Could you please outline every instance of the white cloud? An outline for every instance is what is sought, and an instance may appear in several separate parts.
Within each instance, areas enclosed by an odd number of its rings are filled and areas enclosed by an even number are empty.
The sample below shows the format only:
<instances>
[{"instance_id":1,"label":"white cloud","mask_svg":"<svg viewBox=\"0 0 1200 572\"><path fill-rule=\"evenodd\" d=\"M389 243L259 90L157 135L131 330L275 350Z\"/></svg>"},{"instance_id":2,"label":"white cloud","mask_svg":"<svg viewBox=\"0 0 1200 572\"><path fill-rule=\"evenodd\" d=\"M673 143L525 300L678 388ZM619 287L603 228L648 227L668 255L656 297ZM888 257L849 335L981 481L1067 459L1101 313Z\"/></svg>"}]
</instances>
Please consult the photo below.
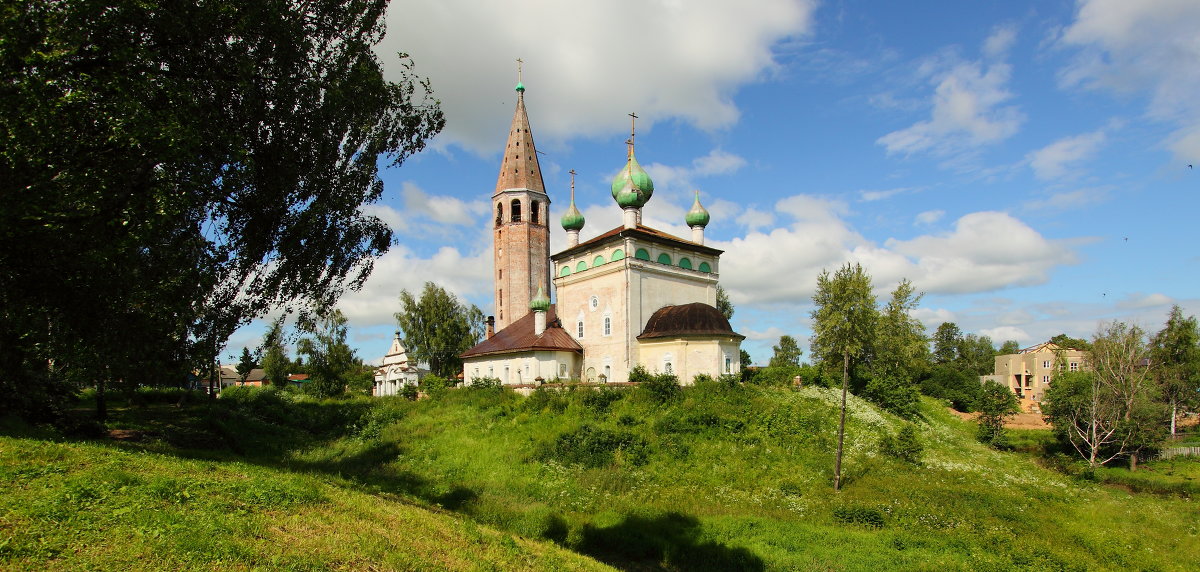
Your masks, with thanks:
<instances>
[{"instance_id":1,"label":"white cloud","mask_svg":"<svg viewBox=\"0 0 1200 572\"><path fill-rule=\"evenodd\" d=\"M1017 132L1025 117L1016 106L1002 106L1014 96L1008 89L1012 67L1004 62L963 61L954 55L943 54L924 61L918 68L918 76L925 77L935 86L930 119L918 122L907 128L889 133L875 141L886 148L888 154L903 154L928 153L940 157L951 157L967 153L980 146L1005 140ZM1001 26L984 43L985 55L992 59L1001 57L1015 38L1015 29Z\"/></svg>"},{"instance_id":2,"label":"white cloud","mask_svg":"<svg viewBox=\"0 0 1200 572\"><path fill-rule=\"evenodd\" d=\"M930 225L940 220L945 214L945 210L931 210L922 212L916 215L913 222L918 225Z\"/></svg>"},{"instance_id":3,"label":"white cloud","mask_svg":"<svg viewBox=\"0 0 1200 572\"><path fill-rule=\"evenodd\" d=\"M914 190L911 186L884 190L859 190L859 198L860 202L871 202L886 199L899 194Z\"/></svg>"},{"instance_id":4,"label":"white cloud","mask_svg":"<svg viewBox=\"0 0 1200 572\"><path fill-rule=\"evenodd\" d=\"M1061 139L1041 149L1029 153L1026 158L1036 177L1041 180L1064 179L1071 179L1078 178L1077 169L1078 163L1092 157L1106 141L1106 135L1102 130Z\"/></svg>"},{"instance_id":5,"label":"white cloud","mask_svg":"<svg viewBox=\"0 0 1200 572\"><path fill-rule=\"evenodd\" d=\"M1172 298L1161 293L1144 294L1140 293L1134 293L1129 295L1124 299L1117 303L1117 308L1129 310L1168 306L1174 302Z\"/></svg>"},{"instance_id":6,"label":"white cloud","mask_svg":"<svg viewBox=\"0 0 1200 572\"><path fill-rule=\"evenodd\" d=\"M954 230L943 234L918 237L910 240L887 240L886 247L915 261L915 272L911 278L918 288L929 292L950 293L980 292L1015 286L1027 286L1046 282L1052 270L1061 265L1076 264L1077 258L1064 242L1048 240L1026 224L1005 213L997 212L978 212L963 216L956 222Z\"/></svg>"},{"instance_id":7,"label":"white cloud","mask_svg":"<svg viewBox=\"0 0 1200 572\"><path fill-rule=\"evenodd\" d=\"M393 313L399 310L398 295L403 288L415 293L422 289L425 282L432 281L458 296L462 300L491 292L492 261L490 248L476 255L466 256L452 247L443 247L429 258L421 258L404 246L395 246L375 262L373 272L361 290L344 294L338 304L353 328L390 324L394 324ZM481 308L487 313L491 308Z\"/></svg>"},{"instance_id":8,"label":"white cloud","mask_svg":"<svg viewBox=\"0 0 1200 572\"><path fill-rule=\"evenodd\" d=\"M651 177L655 184L656 191L660 189L683 188L694 187L694 179L716 175L724 175L734 173L746 165L746 161L741 157L715 148L708 155L694 159L689 166L678 167L657 163L648 164L643 167ZM612 175L617 175L615 170Z\"/></svg>"},{"instance_id":9,"label":"white cloud","mask_svg":"<svg viewBox=\"0 0 1200 572\"><path fill-rule=\"evenodd\" d=\"M419 218L443 224L473 226L477 224L477 218L488 212L489 204L486 200L480 200L468 202L454 197L448 196L431 195L425 192L413 183L405 182L401 190L407 217Z\"/></svg>"},{"instance_id":10,"label":"white cloud","mask_svg":"<svg viewBox=\"0 0 1200 572\"><path fill-rule=\"evenodd\" d=\"M972 213L959 218L950 232L921 236L908 240L890 239L880 245L866 239L844 220L849 211L843 202L799 194L777 202L776 214L788 218L784 225L765 231L752 229L744 236L711 244L726 251L721 263L721 281L727 288L736 289L748 304L775 303L806 304L815 289L816 278L822 270L833 270L847 262L860 262L872 276L878 292L886 293L899 279L910 278L918 290L936 294L974 293L1044 283L1057 266L1076 263L1076 256L1066 242L1046 239L1034 229L1007 214L998 212Z\"/></svg>"},{"instance_id":11,"label":"white cloud","mask_svg":"<svg viewBox=\"0 0 1200 572\"><path fill-rule=\"evenodd\" d=\"M1111 196L1113 187L1092 187L1057 193L1043 198L1026 201L1022 206L1022 211L1027 212L1052 211L1060 211L1072 209L1079 209L1086 206L1107 201Z\"/></svg>"},{"instance_id":12,"label":"white cloud","mask_svg":"<svg viewBox=\"0 0 1200 572\"><path fill-rule=\"evenodd\" d=\"M760 210L750 207L737 216L736 222L751 231L756 231L764 227L772 225L775 221L775 217L773 213Z\"/></svg>"},{"instance_id":13,"label":"white cloud","mask_svg":"<svg viewBox=\"0 0 1200 572\"><path fill-rule=\"evenodd\" d=\"M956 322L956 314L948 309L940 308L918 307L911 312L911 316L920 321L929 331L934 331L942 322Z\"/></svg>"},{"instance_id":14,"label":"white cloud","mask_svg":"<svg viewBox=\"0 0 1200 572\"><path fill-rule=\"evenodd\" d=\"M1007 55L1008 52L1015 42L1017 34L1016 26L1009 24L999 26L994 30L993 34L986 39L983 48L983 52L986 57L994 59L1000 59Z\"/></svg>"},{"instance_id":15,"label":"white cloud","mask_svg":"<svg viewBox=\"0 0 1200 572\"><path fill-rule=\"evenodd\" d=\"M1095 89L1106 89L1125 94L1148 93L1150 100L1146 110L1151 117L1175 123L1178 129L1168 142L1178 158L1190 161L1200 160L1200 140L1193 139L1200 127L1200 68L1196 63L1200 58L1200 3L1190 0L1080 0L1076 20L1060 35L1060 45L1078 50L1074 61L1060 72L1060 81L1066 88L1079 86Z\"/></svg>"},{"instance_id":16,"label":"white cloud","mask_svg":"<svg viewBox=\"0 0 1200 572\"><path fill-rule=\"evenodd\" d=\"M1006 341L1014 340L1023 346L1030 343L1035 340L1025 331L1021 328L1013 326L999 326L1001 327L983 329L978 332L981 335L987 336L998 346Z\"/></svg>"},{"instance_id":17,"label":"white cloud","mask_svg":"<svg viewBox=\"0 0 1200 572\"><path fill-rule=\"evenodd\" d=\"M516 58L524 58L524 81L539 143L552 143L570 137L619 133L628 129L627 112L637 110L640 130L666 120L678 119L706 130L729 126L740 116L731 96L740 85L760 79L775 68L773 45L809 34L816 2L805 0L762 0L750 8L720 0L648 3L632 0L561 2L554 0L513 0L506 2L481 2L470 0L443 0L436 2L395 3L387 18L388 34L378 51L393 78L400 71L395 52L410 53L416 63L415 73L428 75L449 122L436 145L456 144L482 154L498 149L515 101Z\"/></svg>"}]
</instances>

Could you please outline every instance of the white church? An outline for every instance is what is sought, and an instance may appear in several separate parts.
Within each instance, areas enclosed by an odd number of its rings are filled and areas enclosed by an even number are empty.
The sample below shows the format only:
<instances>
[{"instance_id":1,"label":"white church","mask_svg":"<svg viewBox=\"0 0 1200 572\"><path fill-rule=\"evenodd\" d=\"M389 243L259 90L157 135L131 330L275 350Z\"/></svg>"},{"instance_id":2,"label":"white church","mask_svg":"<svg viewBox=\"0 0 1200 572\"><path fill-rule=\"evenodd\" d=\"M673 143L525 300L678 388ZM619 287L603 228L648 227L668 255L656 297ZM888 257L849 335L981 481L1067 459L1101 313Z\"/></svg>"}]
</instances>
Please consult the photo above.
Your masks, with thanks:
<instances>
[{"instance_id":1,"label":"white church","mask_svg":"<svg viewBox=\"0 0 1200 572\"><path fill-rule=\"evenodd\" d=\"M521 82L516 85L518 99L496 187L492 196L495 317L490 317L486 339L461 355L464 361L463 379L468 385L479 378L497 378L507 387L576 380L592 383L626 382L629 371L639 363L652 373L674 373L683 384L690 384L698 373L714 377L740 372L740 343L745 337L736 333L715 307L721 250L704 245L704 229L710 218L697 197L685 220L692 231L690 238L682 238L642 225L641 209L653 195L654 183L635 158L632 132L625 165L612 182L612 197L623 212L623 224L581 242L585 219L575 205L573 183L570 206L560 221L568 236L565 249L551 255L549 240L549 198L544 186L523 97L525 89Z\"/></svg>"}]
</instances>

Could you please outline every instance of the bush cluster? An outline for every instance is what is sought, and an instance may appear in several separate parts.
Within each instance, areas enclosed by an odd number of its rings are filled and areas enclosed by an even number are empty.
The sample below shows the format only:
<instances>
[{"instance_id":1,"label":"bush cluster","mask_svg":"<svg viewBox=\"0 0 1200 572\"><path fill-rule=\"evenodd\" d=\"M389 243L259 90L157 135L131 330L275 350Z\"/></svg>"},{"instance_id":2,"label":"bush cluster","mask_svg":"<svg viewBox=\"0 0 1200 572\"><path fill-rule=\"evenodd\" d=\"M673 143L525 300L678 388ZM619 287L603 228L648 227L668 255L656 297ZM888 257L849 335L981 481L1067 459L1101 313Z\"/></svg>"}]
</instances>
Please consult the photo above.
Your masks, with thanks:
<instances>
[{"instance_id":1,"label":"bush cluster","mask_svg":"<svg viewBox=\"0 0 1200 572\"><path fill-rule=\"evenodd\" d=\"M835 507L832 513L835 520L845 524L857 524L876 529L883 528L885 523L882 513L878 510L873 508L858 506L849 506L847 507Z\"/></svg>"},{"instance_id":2,"label":"bush cluster","mask_svg":"<svg viewBox=\"0 0 1200 572\"><path fill-rule=\"evenodd\" d=\"M915 427L911 424L906 424L895 435L887 434L881 439L880 448L884 455L914 464L920 463L924 447L917 434Z\"/></svg>"},{"instance_id":3,"label":"bush cluster","mask_svg":"<svg viewBox=\"0 0 1200 572\"><path fill-rule=\"evenodd\" d=\"M543 447L538 456L539 460L547 461L551 460L566 464L576 464L592 468L608 466L618 462L635 466L642 466L648 461L650 450L649 445L645 439L633 433L593 427L589 425L583 425L577 429L561 434L552 442Z\"/></svg>"}]
</instances>

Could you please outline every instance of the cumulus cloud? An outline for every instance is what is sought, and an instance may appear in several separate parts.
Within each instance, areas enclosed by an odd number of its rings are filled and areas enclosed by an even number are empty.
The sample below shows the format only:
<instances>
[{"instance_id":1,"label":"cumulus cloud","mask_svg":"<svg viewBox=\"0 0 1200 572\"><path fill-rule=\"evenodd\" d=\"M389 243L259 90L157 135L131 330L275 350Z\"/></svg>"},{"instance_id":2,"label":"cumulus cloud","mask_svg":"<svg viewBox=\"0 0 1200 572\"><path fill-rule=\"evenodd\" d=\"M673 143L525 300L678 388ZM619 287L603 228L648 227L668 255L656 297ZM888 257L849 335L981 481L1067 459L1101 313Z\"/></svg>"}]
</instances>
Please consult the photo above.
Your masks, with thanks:
<instances>
[{"instance_id":1,"label":"cumulus cloud","mask_svg":"<svg viewBox=\"0 0 1200 572\"><path fill-rule=\"evenodd\" d=\"M872 276L874 284L883 295L902 278L909 278L919 290L933 294L977 293L1046 282L1055 267L1077 263L1076 255L1067 242L1047 239L1028 225L1001 211L972 213L959 218L949 232L924 235L907 240L889 239L881 245L866 239L846 221L849 212L845 203L836 200L799 194L779 201L774 208L784 224L769 230L751 230L741 237L711 244L726 251L721 264L722 282L749 303L806 303L814 291L816 278L823 270L833 270L848 262L860 262Z\"/></svg>"},{"instance_id":2,"label":"cumulus cloud","mask_svg":"<svg viewBox=\"0 0 1200 572\"><path fill-rule=\"evenodd\" d=\"M1035 341L1026 331L1021 328L1013 326L1001 326L994 328L986 328L979 331L979 334L989 337L997 346L1005 341L1014 340L1023 346Z\"/></svg>"},{"instance_id":3,"label":"cumulus cloud","mask_svg":"<svg viewBox=\"0 0 1200 572\"><path fill-rule=\"evenodd\" d=\"M1179 158L1191 161L1200 160L1200 101L1196 96L1200 91L1200 39L1195 30L1200 29L1200 4L1192 0L1146 0L1135 2L1120 0L1080 0L1075 20L1063 32L1059 40L1060 47L1077 50L1076 58L1059 73L1062 86L1110 90L1123 94L1146 93L1149 97L1147 112L1150 117L1175 123L1178 130L1165 142Z\"/></svg>"},{"instance_id":4,"label":"cumulus cloud","mask_svg":"<svg viewBox=\"0 0 1200 572\"><path fill-rule=\"evenodd\" d=\"M1014 286L1027 286L1046 282L1052 270L1058 266L1078 263L1076 255L1065 243L1046 239L1029 226L1008 214L994 211L972 213L959 218L953 230L944 234L923 236L908 240L887 240L886 247L915 261L916 274L922 281L912 280L925 290L942 293L980 292Z\"/></svg>"},{"instance_id":5,"label":"cumulus cloud","mask_svg":"<svg viewBox=\"0 0 1200 572\"><path fill-rule=\"evenodd\" d=\"M715 148L707 155L694 159L690 165L684 166L674 166L656 163L643 166L655 183L656 190L663 189L693 187L696 179L709 176L731 174L739 170L746 165L746 160L741 157ZM615 170L610 177L617 175Z\"/></svg>"},{"instance_id":6,"label":"cumulus cloud","mask_svg":"<svg viewBox=\"0 0 1200 572\"><path fill-rule=\"evenodd\" d=\"M474 298L490 299L492 262L490 248L475 255L464 255L455 248L443 247L428 258L422 258L406 247L397 245L376 261L371 276L361 290L344 294L338 305L353 327L367 327L394 323L393 313L399 310L398 296L401 290L419 292L427 281L434 281L463 300ZM490 308L482 308L486 313Z\"/></svg>"},{"instance_id":7,"label":"cumulus cloud","mask_svg":"<svg viewBox=\"0 0 1200 572\"><path fill-rule=\"evenodd\" d=\"M909 127L886 134L876 141L891 154L905 154L929 153L939 157L952 157L981 146L1005 140L1017 132L1026 117L1017 107L1002 105L1014 96L1008 89L1012 67L1001 61L963 61L952 54L929 59L920 66L919 74L927 76L934 89L930 119L918 122ZM984 43L988 57L999 57L1012 41L1014 32L1007 28L1000 28Z\"/></svg>"},{"instance_id":8,"label":"cumulus cloud","mask_svg":"<svg viewBox=\"0 0 1200 572\"><path fill-rule=\"evenodd\" d=\"M400 72L395 52L411 53L418 73L429 77L448 119L447 128L437 141L438 146L459 145L484 155L502 145L508 115L515 104L516 58L524 58L526 98L537 105L535 123L539 142L547 143L572 137L618 133L628 129L626 114L636 109L641 130L665 120L682 120L705 130L729 126L740 116L731 96L739 86L761 78L776 68L772 49L777 43L809 34L816 2L805 0L763 0L752 9L719 0L644 3L634 0L616 0L566 3L553 0L514 0L506 2L444 1L393 4L387 18L388 35L378 50L392 78Z\"/></svg>"},{"instance_id":9,"label":"cumulus cloud","mask_svg":"<svg viewBox=\"0 0 1200 572\"><path fill-rule=\"evenodd\" d=\"M1080 162L1093 157L1106 140L1106 133L1102 130L1061 139L1041 149L1029 153L1026 158L1036 177L1041 180L1070 179L1078 178L1077 166Z\"/></svg>"},{"instance_id":10,"label":"cumulus cloud","mask_svg":"<svg viewBox=\"0 0 1200 572\"><path fill-rule=\"evenodd\" d=\"M1006 24L997 27L989 37L985 41L983 48L983 53L986 57L994 59L999 59L1004 57L1015 42L1018 30L1013 24Z\"/></svg>"}]
</instances>

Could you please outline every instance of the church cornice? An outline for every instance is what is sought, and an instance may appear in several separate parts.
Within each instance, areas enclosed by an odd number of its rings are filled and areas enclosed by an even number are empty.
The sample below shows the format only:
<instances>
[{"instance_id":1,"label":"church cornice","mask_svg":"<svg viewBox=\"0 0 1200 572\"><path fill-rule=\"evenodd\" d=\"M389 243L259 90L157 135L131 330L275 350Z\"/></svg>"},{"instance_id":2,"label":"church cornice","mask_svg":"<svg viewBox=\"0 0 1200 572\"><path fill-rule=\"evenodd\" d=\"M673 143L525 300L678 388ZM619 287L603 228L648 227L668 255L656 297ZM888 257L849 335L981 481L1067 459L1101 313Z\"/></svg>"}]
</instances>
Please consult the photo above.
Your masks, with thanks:
<instances>
[{"instance_id":1,"label":"church cornice","mask_svg":"<svg viewBox=\"0 0 1200 572\"><path fill-rule=\"evenodd\" d=\"M645 226L640 225L635 228L629 229L618 227L578 245L551 255L551 260L557 262L562 259L606 245L618 242L622 242L627 238L665 245L680 249L717 257L725 251L679 238Z\"/></svg>"}]
</instances>

